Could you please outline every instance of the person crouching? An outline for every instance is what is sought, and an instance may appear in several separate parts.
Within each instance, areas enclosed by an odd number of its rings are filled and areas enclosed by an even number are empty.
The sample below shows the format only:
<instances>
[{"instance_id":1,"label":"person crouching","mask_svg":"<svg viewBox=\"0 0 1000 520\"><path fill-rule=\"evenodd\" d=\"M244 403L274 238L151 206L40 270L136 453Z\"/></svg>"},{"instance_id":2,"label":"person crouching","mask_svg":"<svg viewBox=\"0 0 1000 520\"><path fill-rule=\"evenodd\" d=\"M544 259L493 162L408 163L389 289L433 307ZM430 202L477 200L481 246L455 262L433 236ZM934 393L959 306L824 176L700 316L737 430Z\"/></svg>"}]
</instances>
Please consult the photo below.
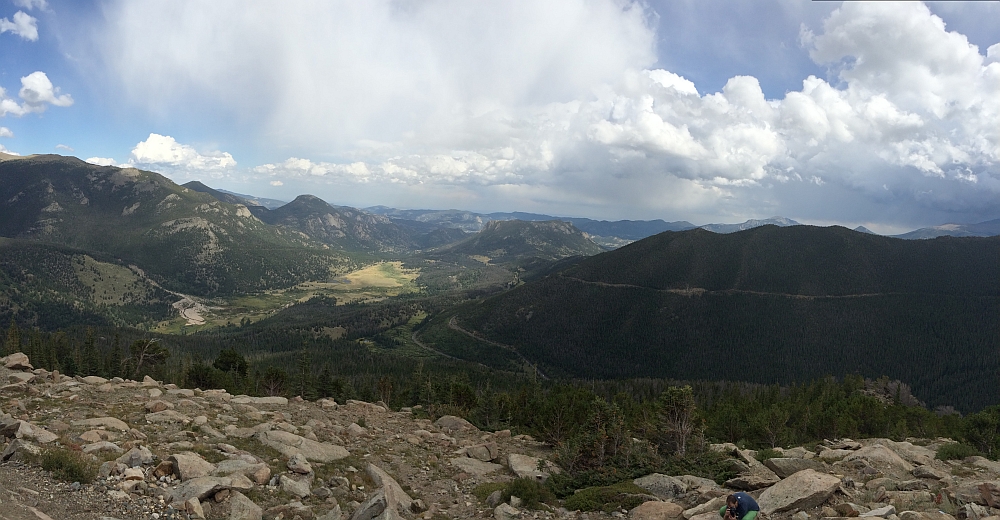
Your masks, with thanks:
<instances>
[{"instance_id":1,"label":"person crouching","mask_svg":"<svg viewBox=\"0 0 1000 520\"><path fill-rule=\"evenodd\" d=\"M731 494L727 497L726 506L722 507L719 512L720 516L727 520L755 520L760 509L758 504L749 494L742 492Z\"/></svg>"}]
</instances>

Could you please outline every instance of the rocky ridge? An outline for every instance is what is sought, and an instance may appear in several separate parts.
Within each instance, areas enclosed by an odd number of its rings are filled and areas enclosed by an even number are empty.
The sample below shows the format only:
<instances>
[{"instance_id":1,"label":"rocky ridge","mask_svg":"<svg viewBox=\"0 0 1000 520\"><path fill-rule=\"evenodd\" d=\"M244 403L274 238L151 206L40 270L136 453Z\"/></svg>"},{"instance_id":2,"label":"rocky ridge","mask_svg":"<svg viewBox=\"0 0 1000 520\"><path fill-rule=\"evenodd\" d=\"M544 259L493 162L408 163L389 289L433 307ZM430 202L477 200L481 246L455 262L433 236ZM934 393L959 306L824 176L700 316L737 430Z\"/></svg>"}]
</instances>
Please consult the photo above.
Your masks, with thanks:
<instances>
[{"instance_id":1,"label":"rocky ridge","mask_svg":"<svg viewBox=\"0 0 1000 520\"><path fill-rule=\"evenodd\" d=\"M738 476L721 485L698 476L653 474L635 480L645 502L630 511L581 512L546 506L536 511L525 509L516 496L504 504L498 492L482 502L472 494L477 485L523 477L542 480L560 469L549 461L551 448L524 435L512 436L509 431L482 432L460 417L444 416L435 421L415 417L412 410L392 411L382 403L320 401L313 403L298 398L234 396L223 390L185 389L146 378L142 381L67 376L32 367L29 358L19 353L0 359L1 429L5 442L0 465L0 518L12 520L81 519L263 519L342 520L465 518L605 518L715 520L727 493L742 489L757 497L766 518L804 520L823 518L877 517L889 520L977 520L1000 515L1000 464L980 457L948 462L933 459L937 447L948 440L897 442L886 439L826 441L814 448L776 449L780 456L757 461L757 453L728 444L711 446L727 455ZM52 454L76 452L100 468L93 483L59 482L36 464Z\"/></svg>"}]
</instances>

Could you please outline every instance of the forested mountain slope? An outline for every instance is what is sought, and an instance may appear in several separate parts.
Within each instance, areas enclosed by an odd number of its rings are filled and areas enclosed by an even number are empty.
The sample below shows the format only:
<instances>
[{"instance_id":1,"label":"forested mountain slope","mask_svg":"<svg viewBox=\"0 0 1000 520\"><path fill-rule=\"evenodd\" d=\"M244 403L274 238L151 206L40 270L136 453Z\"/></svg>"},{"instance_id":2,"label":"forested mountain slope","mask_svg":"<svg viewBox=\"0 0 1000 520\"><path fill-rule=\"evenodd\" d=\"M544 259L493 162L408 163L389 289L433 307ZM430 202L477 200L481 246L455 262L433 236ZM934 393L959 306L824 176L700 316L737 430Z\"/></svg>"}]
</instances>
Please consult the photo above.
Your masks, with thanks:
<instances>
[{"instance_id":1,"label":"forested mountain slope","mask_svg":"<svg viewBox=\"0 0 1000 520\"><path fill-rule=\"evenodd\" d=\"M866 234L839 228L765 226L725 236L702 230L667 232L585 260L559 272L458 311L456 323L490 340L512 346L551 373L594 378L659 377L789 383L825 376L858 373L872 377L886 375L911 383L916 394L934 404L954 404L971 410L999 401L996 386L981 384L997 375L1000 345L1000 238L942 238L924 241L908 241Z\"/></svg>"},{"instance_id":2,"label":"forested mountain slope","mask_svg":"<svg viewBox=\"0 0 1000 520\"><path fill-rule=\"evenodd\" d=\"M342 257L295 232L270 226L255 218L245 206L221 202L209 195L181 187L159 174L130 168L105 167L88 164L76 158L53 155L41 155L0 161L0 236L28 239L110 254L143 269L149 276L170 290L202 295L227 294L291 285L309 279L327 276L331 267L345 261Z\"/></svg>"}]
</instances>

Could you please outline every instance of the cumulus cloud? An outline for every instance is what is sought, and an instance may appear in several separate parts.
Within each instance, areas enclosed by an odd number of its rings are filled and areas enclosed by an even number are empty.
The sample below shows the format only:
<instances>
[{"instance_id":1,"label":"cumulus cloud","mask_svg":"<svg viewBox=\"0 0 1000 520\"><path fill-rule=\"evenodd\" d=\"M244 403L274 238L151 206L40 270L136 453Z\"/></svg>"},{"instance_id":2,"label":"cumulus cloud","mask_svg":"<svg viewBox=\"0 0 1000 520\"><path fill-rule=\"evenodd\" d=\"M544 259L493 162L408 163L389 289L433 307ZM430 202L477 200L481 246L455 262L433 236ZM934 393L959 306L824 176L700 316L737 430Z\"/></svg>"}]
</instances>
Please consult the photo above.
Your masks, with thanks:
<instances>
[{"instance_id":1,"label":"cumulus cloud","mask_svg":"<svg viewBox=\"0 0 1000 520\"><path fill-rule=\"evenodd\" d=\"M96 165L101 166L118 166L118 164L113 158L91 157L85 160L85 162Z\"/></svg>"},{"instance_id":2,"label":"cumulus cloud","mask_svg":"<svg viewBox=\"0 0 1000 520\"><path fill-rule=\"evenodd\" d=\"M13 15L12 19L0 18L0 34L6 32L10 32L26 40L33 41L38 41L37 19L27 14L22 11L18 11Z\"/></svg>"},{"instance_id":3,"label":"cumulus cloud","mask_svg":"<svg viewBox=\"0 0 1000 520\"><path fill-rule=\"evenodd\" d=\"M9 97L4 89L0 86L0 118L6 115L21 116L33 112L44 112L48 104L61 107L67 107L73 105L73 98L68 94L60 94L60 87L55 87L44 72L36 71L20 79L22 86L18 94L23 101L20 103Z\"/></svg>"},{"instance_id":4,"label":"cumulus cloud","mask_svg":"<svg viewBox=\"0 0 1000 520\"><path fill-rule=\"evenodd\" d=\"M110 31L101 48L130 100L154 111L177 105L193 92L261 124L267 144L296 150L289 159L252 168L252 173L272 183L310 182L405 190L423 195L434 186L455 194L503 197L510 204L575 208L577 213L627 204L643 214L768 216L778 213L805 219L877 218L885 208L907 220L923 213L994 218L1000 197L1000 46L981 50L919 3L844 3L815 27L802 26L800 53L830 72L810 76L779 98L766 97L756 76L732 76L719 91L698 86L675 71L654 68L655 14L642 3L567 1L516 6L503 2L481 5L439 0L404 9L386 1L355 10L344 4L308 3L293 12L266 5L233 10L226 3L171 8L119 3L108 9ZM224 170L221 152L197 154L212 171ZM160 164L190 164L198 160L177 159Z\"/></svg>"},{"instance_id":5,"label":"cumulus cloud","mask_svg":"<svg viewBox=\"0 0 1000 520\"><path fill-rule=\"evenodd\" d=\"M13 133L9 128L0 126L0 137L5 137L10 138L15 137Z\"/></svg>"},{"instance_id":6,"label":"cumulus cloud","mask_svg":"<svg viewBox=\"0 0 1000 520\"><path fill-rule=\"evenodd\" d=\"M16 155L14 156L21 155L18 153L10 150L6 148L1 144L0 145L0 153L4 153L10 155Z\"/></svg>"},{"instance_id":7,"label":"cumulus cloud","mask_svg":"<svg viewBox=\"0 0 1000 520\"><path fill-rule=\"evenodd\" d=\"M134 166L169 174L178 178L197 178L206 174L211 175L218 175L230 172L238 165L232 155L227 152L215 151L200 152L191 146L177 142L173 137L151 133L147 139L137 144L131 152L128 164Z\"/></svg>"},{"instance_id":8,"label":"cumulus cloud","mask_svg":"<svg viewBox=\"0 0 1000 520\"><path fill-rule=\"evenodd\" d=\"M75 150L73 148L67 145L63 144L58 144L54 147L57 149L72 152Z\"/></svg>"}]
</instances>

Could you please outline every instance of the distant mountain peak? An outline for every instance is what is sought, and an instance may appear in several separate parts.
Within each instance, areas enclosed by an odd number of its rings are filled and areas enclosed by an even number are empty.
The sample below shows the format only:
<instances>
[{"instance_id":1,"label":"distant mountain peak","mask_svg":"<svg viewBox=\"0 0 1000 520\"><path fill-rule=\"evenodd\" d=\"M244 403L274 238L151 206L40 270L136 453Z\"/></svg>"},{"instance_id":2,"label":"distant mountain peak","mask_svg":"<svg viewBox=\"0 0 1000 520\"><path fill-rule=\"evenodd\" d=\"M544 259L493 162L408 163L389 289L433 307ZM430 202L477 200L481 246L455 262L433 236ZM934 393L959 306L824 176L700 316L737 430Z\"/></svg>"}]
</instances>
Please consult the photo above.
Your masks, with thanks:
<instances>
[{"instance_id":1,"label":"distant mountain peak","mask_svg":"<svg viewBox=\"0 0 1000 520\"><path fill-rule=\"evenodd\" d=\"M755 228L767 225L774 225L782 227L801 225L799 222L782 216L775 216L765 219L750 219L742 223L734 224L708 224L699 227L701 228L716 233L726 234Z\"/></svg>"}]
</instances>

